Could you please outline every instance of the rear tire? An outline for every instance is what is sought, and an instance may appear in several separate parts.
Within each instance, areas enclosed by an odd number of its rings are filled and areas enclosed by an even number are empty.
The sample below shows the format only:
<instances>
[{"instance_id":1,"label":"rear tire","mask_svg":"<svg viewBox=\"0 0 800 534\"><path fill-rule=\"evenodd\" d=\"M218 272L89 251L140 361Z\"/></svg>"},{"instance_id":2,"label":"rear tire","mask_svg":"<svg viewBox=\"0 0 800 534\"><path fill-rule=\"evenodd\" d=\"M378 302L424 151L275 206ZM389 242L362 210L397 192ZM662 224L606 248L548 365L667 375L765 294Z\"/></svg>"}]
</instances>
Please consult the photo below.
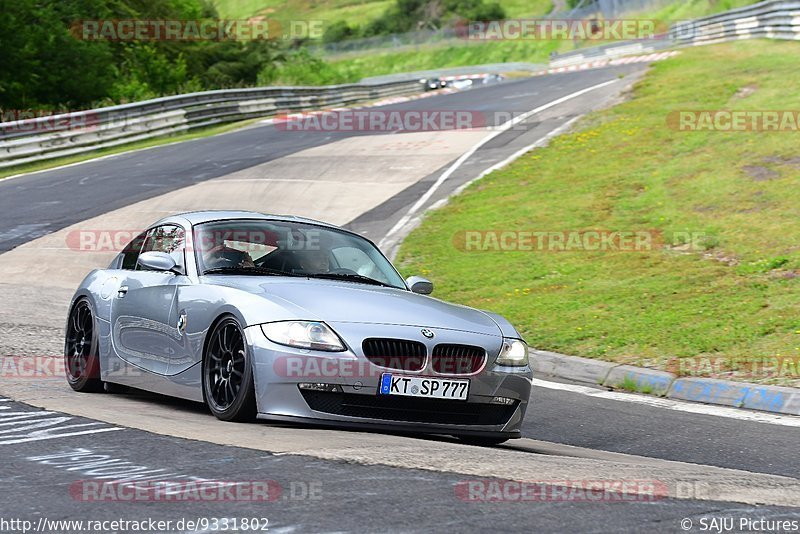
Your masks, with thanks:
<instances>
[{"instance_id":1,"label":"rear tire","mask_svg":"<svg viewBox=\"0 0 800 534\"><path fill-rule=\"evenodd\" d=\"M206 347L203 360L203 392L206 403L213 415L221 420L242 422L255 420L256 407L252 365L252 360L241 327L234 317L228 316L217 322L211 331Z\"/></svg>"},{"instance_id":2,"label":"rear tire","mask_svg":"<svg viewBox=\"0 0 800 534\"><path fill-rule=\"evenodd\" d=\"M103 391L103 383L100 378L100 367L98 351L99 342L98 342L94 310L89 300L81 297L76 303L70 313L66 330L64 356L66 378L71 388L79 392L98 392Z\"/></svg>"}]
</instances>

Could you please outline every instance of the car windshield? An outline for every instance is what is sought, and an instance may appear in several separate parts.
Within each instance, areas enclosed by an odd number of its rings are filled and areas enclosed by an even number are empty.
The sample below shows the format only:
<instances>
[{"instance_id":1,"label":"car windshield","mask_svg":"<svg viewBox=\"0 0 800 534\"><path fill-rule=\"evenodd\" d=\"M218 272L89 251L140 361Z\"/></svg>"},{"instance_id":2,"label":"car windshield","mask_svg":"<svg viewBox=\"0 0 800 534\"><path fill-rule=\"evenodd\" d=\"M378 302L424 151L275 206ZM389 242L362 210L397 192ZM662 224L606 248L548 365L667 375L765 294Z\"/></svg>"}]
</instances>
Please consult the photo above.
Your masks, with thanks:
<instances>
[{"instance_id":1,"label":"car windshield","mask_svg":"<svg viewBox=\"0 0 800 534\"><path fill-rule=\"evenodd\" d=\"M194 245L199 271L203 274L236 274L301 276L341 280L406 289L404 281L391 264L371 242L356 235L336 229L298 222L261 220L231 220L199 224L194 227Z\"/></svg>"}]
</instances>

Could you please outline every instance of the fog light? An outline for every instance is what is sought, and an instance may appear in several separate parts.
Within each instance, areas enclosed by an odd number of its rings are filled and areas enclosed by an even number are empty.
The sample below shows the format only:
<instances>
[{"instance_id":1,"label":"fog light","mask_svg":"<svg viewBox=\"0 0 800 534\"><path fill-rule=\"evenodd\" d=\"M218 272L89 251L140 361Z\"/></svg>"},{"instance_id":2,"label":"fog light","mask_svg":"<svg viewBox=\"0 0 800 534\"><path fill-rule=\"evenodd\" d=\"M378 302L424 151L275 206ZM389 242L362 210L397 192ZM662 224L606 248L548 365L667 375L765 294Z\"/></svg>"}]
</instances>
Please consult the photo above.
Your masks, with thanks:
<instances>
[{"instance_id":1,"label":"fog light","mask_svg":"<svg viewBox=\"0 0 800 534\"><path fill-rule=\"evenodd\" d=\"M510 405L514 403L515 399L503 397L493 397L491 401L492 404Z\"/></svg>"},{"instance_id":2,"label":"fog light","mask_svg":"<svg viewBox=\"0 0 800 534\"><path fill-rule=\"evenodd\" d=\"M317 383L299 383L298 388L302 390L306 390L326 392L341 392L342 390L340 386L335 384Z\"/></svg>"}]
</instances>

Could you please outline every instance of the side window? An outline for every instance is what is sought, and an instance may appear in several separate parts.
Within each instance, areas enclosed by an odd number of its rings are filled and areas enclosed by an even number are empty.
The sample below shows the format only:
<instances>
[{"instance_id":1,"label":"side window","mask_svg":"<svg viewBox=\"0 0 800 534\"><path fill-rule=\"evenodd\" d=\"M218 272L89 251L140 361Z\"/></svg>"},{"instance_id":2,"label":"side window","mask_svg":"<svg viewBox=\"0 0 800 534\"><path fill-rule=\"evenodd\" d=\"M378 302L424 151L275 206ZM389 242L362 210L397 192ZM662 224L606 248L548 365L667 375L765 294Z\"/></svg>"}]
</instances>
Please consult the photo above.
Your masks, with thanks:
<instances>
[{"instance_id":1,"label":"side window","mask_svg":"<svg viewBox=\"0 0 800 534\"><path fill-rule=\"evenodd\" d=\"M183 248L185 241L185 233L183 229L177 226L171 225L165 225L151 229L147 234L141 252L148 252L153 251L171 254L179 265L183 265ZM136 265L136 270L141 270L140 266Z\"/></svg>"},{"instance_id":2,"label":"side window","mask_svg":"<svg viewBox=\"0 0 800 534\"><path fill-rule=\"evenodd\" d=\"M174 252L182 247L184 242L184 233L183 229L177 226L169 225L163 225L150 230L147 235L142 252L146 252L153 251L170 253Z\"/></svg>"},{"instance_id":3,"label":"side window","mask_svg":"<svg viewBox=\"0 0 800 534\"><path fill-rule=\"evenodd\" d=\"M146 233L142 233L131 241L122 251L122 262L119 264L121 269L134 270L137 264L137 260L146 237Z\"/></svg>"}]
</instances>

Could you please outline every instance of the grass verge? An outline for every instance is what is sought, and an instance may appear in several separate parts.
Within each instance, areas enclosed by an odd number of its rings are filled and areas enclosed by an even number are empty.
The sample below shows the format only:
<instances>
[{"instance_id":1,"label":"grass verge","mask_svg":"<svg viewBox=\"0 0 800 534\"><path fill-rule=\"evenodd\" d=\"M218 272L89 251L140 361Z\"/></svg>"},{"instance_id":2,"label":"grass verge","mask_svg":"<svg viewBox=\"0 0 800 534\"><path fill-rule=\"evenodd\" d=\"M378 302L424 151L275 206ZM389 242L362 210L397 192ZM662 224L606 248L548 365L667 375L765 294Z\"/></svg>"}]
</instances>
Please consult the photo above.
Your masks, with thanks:
<instances>
[{"instance_id":1,"label":"grass verge","mask_svg":"<svg viewBox=\"0 0 800 534\"><path fill-rule=\"evenodd\" d=\"M796 60L800 43L751 41L690 49L673 59L655 64L627 102L584 118L578 131L556 138L547 148L536 150L476 183L442 209L430 213L404 243L397 258L403 273L429 275L437 284L437 297L502 313L514 323L533 347L582 356L663 368L680 358L740 358L758 361L780 359L782 367L776 377L759 367L746 375L746 380L799 385L800 333L800 190L796 186L800 177L799 132L684 132L668 128L666 118L673 110L796 110L800 105ZM665 237L666 245L639 252L589 251L463 251L458 236L465 231L513 231L578 232L592 229L657 232Z\"/></svg>"}]
</instances>

